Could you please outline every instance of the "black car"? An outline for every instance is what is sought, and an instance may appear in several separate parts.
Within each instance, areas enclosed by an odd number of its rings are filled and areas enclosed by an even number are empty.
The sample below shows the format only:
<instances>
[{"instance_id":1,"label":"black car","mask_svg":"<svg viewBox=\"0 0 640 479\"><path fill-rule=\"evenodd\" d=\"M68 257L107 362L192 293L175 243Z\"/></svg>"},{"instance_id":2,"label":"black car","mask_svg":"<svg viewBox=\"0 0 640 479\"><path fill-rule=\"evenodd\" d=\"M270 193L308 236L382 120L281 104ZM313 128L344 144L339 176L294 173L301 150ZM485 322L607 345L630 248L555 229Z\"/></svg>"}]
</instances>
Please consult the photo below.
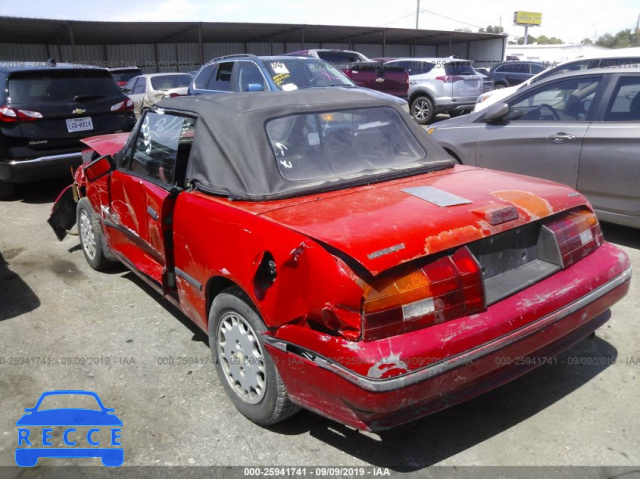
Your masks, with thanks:
<instances>
[{"instance_id":1,"label":"black car","mask_svg":"<svg viewBox=\"0 0 640 479\"><path fill-rule=\"evenodd\" d=\"M527 61L509 61L496 64L490 70L487 76L493 80L496 89L517 85L527 80L533 76L545 70L545 66L539 63Z\"/></svg>"},{"instance_id":2,"label":"black car","mask_svg":"<svg viewBox=\"0 0 640 479\"><path fill-rule=\"evenodd\" d=\"M107 69L71 64L58 64L50 62L5 62L0 67L0 199L12 195L16 184L46 178L68 175L71 167L77 167L82 161L81 151L84 147L80 140L88 136L130 131L135 123L132 101L120 90Z\"/></svg>"}]
</instances>

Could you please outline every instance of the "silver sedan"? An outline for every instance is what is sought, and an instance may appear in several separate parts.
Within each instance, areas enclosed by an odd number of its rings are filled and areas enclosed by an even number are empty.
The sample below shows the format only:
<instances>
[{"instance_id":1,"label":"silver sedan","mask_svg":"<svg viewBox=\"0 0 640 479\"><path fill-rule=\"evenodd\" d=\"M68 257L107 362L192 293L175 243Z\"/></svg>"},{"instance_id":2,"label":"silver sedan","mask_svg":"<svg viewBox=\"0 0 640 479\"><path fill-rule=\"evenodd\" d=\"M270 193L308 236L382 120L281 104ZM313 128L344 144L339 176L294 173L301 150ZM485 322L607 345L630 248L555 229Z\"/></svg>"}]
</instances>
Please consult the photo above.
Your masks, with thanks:
<instances>
[{"instance_id":1,"label":"silver sedan","mask_svg":"<svg viewBox=\"0 0 640 479\"><path fill-rule=\"evenodd\" d=\"M559 75L520 90L485 110L433 124L426 131L461 163L544 178L569 185L587 196L601 220L624 225L640 228L640 67L590 70Z\"/></svg>"}]
</instances>

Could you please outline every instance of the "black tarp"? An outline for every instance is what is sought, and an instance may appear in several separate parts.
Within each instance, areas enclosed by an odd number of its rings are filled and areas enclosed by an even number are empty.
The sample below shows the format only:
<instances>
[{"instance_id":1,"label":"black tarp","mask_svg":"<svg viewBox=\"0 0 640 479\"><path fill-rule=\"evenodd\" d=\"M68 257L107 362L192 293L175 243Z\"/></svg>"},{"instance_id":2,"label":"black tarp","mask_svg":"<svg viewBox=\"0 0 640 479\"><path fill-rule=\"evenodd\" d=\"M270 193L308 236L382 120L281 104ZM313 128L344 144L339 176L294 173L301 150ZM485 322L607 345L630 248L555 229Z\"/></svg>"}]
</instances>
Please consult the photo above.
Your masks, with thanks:
<instances>
[{"instance_id":1,"label":"black tarp","mask_svg":"<svg viewBox=\"0 0 640 479\"><path fill-rule=\"evenodd\" d=\"M392 177L405 176L451 167L455 163L402 108L396 99L370 90L355 88L310 88L287 92L251 92L179 97L158 102L158 108L190 113L198 117L195 136L186 173L186 182L203 191L228 197L235 200L257 201L292 197L360 184L373 183ZM387 169L370 171L347 177L326 178L318 180L287 180L279 173L272 147L265 130L267 120L287 115L375 107L380 106L394 108L419 143L427 153L426 158L412 163L412 167L395 171Z\"/></svg>"}]
</instances>

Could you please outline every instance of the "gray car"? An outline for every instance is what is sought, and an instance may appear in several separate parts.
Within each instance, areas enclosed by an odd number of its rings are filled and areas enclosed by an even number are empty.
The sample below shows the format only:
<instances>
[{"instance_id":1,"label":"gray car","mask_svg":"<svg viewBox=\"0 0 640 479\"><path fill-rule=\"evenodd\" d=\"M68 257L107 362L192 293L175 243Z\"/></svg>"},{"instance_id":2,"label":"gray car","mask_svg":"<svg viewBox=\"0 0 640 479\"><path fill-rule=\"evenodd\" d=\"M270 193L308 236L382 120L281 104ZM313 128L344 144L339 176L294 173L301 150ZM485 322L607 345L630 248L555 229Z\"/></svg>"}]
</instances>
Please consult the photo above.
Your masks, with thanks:
<instances>
[{"instance_id":1,"label":"gray car","mask_svg":"<svg viewBox=\"0 0 640 479\"><path fill-rule=\"evenodd\" d=\"M640 68L607 68L562 74L536 83L517 92L483 111L437 123L427 130L448 152L462 163L539 177L570 185L586 195L602 220L624 225L640 228L640 112Z\"/></svg>"},{"instance_id":2,"label":"gray car","mask_svg":"<svg viewBox=\"0 0 640 479\"><path fill-rule=\"evenodd\" d=\"M412 115L419 124L425 125L429 123L437 113L448 113L452 116L472 111L479 95L483 93L483 77L475 71L470 60L454 58L401 58L384 63L390 66L403 66L409 75L409 103Z\"/></svg>"}]
</instances>

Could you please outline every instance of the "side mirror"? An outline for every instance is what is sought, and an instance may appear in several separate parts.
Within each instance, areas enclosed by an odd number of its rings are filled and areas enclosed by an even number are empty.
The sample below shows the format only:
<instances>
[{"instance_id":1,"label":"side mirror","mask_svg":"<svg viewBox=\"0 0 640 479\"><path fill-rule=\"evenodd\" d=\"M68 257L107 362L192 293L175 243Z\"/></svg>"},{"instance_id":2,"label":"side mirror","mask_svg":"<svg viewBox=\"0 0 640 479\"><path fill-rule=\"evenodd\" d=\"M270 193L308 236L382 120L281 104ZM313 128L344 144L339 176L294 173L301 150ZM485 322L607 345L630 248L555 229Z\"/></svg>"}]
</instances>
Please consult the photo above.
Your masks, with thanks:
<instances>
[{"instance_id":1,"label":"side mirror","mask_svg":"<svg viewBox=\"0 0 640 479\"><path fill-rule=\"evenodd\" d=\"M264 91L264 86L258 83L252 83L247 85L247 91L252 92L260 91Z\"/></svg>"},{"instance_id":2,"label":"side mirror","mask_svg":"<svg viewBox=\"0 0 640 479\"><path fill-rule=\"evenodd\" d=\"M84 174L88 181L92 182L98 179L111 172L113 169L112 157L109 154L104 156L100 157L87 165L84 169Z\"/></svg>"},{"instance_id":3,"label":"side mirror","mask_svg":"<svg viewBox=\"0 0 640 479\"><path fill-rule=\"evenodd\" d=\"M505 119L506 116L510 113L510 109L508 104L504 103L497 103L487 108L487 113L485 114L484 121L488 123L493 123L498 122Z\"/></svg>"}]
</instances>

